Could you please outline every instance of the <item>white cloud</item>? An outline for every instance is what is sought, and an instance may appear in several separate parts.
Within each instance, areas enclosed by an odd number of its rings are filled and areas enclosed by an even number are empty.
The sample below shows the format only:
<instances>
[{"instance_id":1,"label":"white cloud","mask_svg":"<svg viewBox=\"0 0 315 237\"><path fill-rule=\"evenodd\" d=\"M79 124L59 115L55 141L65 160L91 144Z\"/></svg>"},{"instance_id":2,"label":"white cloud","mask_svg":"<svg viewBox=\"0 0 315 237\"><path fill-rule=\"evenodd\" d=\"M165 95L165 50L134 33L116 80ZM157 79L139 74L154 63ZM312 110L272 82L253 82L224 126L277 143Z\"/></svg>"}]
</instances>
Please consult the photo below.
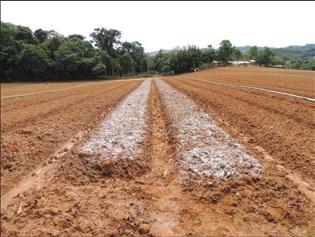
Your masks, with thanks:
<instances>
[{"instance_id":1,"label":"white cloud","mask_svg":"<svg viewBox=\"0 0 315 237\"><path fill-rule=\"evenodd\" d=\"M154 51L161 48L168 49L189 44L194 44L205 48L209 43L217 48L221 39L229 39L235 45L254 45L276 47L282 47L290 45L302 45L306 43L315 43L315 33L313 26L315 19L315 2L36 2L5 2L1 1L1 21L28 26L33 30L40 28L48 30L53 29L62 34L66 35L78 33L88 37L95 27L115 28L122 31L123 40L133 41L137 40L142 43L146 51Z\"/></svg>"}]
</instances>

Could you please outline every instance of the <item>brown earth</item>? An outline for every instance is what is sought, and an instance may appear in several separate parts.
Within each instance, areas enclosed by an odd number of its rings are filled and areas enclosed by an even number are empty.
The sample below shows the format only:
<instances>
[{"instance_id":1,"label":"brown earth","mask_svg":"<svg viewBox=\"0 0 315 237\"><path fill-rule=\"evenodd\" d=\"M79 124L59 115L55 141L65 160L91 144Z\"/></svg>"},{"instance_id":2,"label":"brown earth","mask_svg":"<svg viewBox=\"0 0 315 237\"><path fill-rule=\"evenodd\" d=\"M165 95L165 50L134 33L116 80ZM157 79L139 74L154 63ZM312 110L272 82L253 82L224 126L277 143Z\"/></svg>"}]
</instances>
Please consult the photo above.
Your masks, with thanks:
<instances>
[{"instance_id":1,"label":"brown earth","mask_svg":"<svg viewBox=\"0 0 315 237\"><path fill-rule=\"evenodd\" d=\"M49 82L47 83L43 82L41 83L11 83L1 84L1 97L5 97L24 94L31 93L36 93L45 91L49 90L68 89L68 88L82 86L89 85L93 82Z\"/></svg>"},{"instance_id":2,"label":"brown earth","mask_svg":"<svg viewBox=\"0 0 315 237\"><path fill-rule=\"evenodd\" d=\"M212 68L214 69L200 71L192 74L184 74L173 78L184 79L184 78L191 79L193 78L202 79L232 83L236 83L242 85L259 87L274 90L315 98L315 85L314 81L315 77L315 72L313 71L290 70L284 69L276 69L256 67L221 67L217 68Z\"/></svg>"},{"instance_id":3,"label":"brown earth","mask_svg":"<svg viewBox=\"0 0 315 237\"><path fill-rule=\"evenodd\" d=\"M314 214L314 151L312 146L314 126L313 116L314 110L312 102L263 93L227 88L189 79L212 71L212 70L162 79L187 95L204 111L217 121L220 126L234 137L238 139L263 166L263 171L260 175L252 177L238 177L218 182L208 178L192 176L188 179L181 176L180 167L176 158L176 141L168 112L161 99L161 93L153 80L147 115L150 130L142 145L142 152L136 160L118 160L95 161L95 157L81 152L80 147L98 129L97 125L110 110L140 83L139 81L123 82L108 82L95 86L91 85L67 90L62 92L54 92L1 100L2 124L1 142L5 144L1 149L1 163L14 158L14 168L10 172L2 167L1 200L1 235L6 236L102 236L106 234L116 236L176 236L180 235L213 236L273 236L286 235L311 236L315 233ZM296 74L301 73L300 77L309 76L308 72L272 70L267 73ZM63 145L67 148L57 153ZM254 69L242 69L244 73ZM38 135L43 135L44 139L38 139ZM31 153L32 146L37 153ZM77 138L71 139L76 134L80 134ZM293 91L295 86L289 85ZM45 134L50 130L50 136ZM51 139L55 142L45 141Z\"/></svg>"},{"instance_id":4,"label":"brown earth","mask_svg":"<svg viewBox=\"0 0 315 237\"><path fill-rule=\"evenodd\" d=\"M138 85L141 81L116 82L105 82L87 86L77 87L70 90L19 97L5 98L1 99L1 193L4 195L9 188L33 170L37 168L40 164L56 154L59 150L68 149L62 145L70 145L74 141L82 135L79 135L89 129L111 110L123 97ZM69 84L65 83L64 87L60 88L62 84L54 85L60 89L68 88Z\"/></svg>"},{"instance_id":5,"label":"brown earth","mask_svg":"<svg viewBox=\"0 0 315 237\"><path fill-rule=\"evenodd\" d=\"M204 81L198 81L197 79L204 79L203 74L207 74L211 75L212 69L201 73L187 74L182 77L172 77L164 79L179 90L190 96L199 105L213 117L232 134L237 137L242 137L248 143L255 145L258 150L263 150L274 158L281 165L298 173L314 185L315 179L314 171L315 167L314 158L315 150L313 145L314 141L314 131L315 127L314 118L314 103L302 100L274 94L226 87L221 85L211 84ZM225 81L224 73L221 80ZM260 79L257 79L255 83L258 84ZM234 76L236 81L237 76Z\"/></svg>"}]
</instances>

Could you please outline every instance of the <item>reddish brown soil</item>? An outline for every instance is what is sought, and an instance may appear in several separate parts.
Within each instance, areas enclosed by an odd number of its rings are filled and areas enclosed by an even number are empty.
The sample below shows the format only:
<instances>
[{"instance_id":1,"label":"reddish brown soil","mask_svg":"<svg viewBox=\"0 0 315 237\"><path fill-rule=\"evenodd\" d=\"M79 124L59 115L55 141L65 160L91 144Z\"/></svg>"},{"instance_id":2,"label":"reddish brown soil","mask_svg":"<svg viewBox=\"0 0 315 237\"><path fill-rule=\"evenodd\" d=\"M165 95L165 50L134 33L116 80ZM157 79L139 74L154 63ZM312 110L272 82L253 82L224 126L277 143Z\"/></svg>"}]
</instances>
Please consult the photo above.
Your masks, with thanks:
<instances>
[{"instance_id":1,"label":"reddish brown soil","mask_svg":"<svg viewBox=\"0 0 315 237\"><path fill-rule=\"evenodd\" d=\"M25 94L30 93L36 93L50 90L67 89L73 87L79 87L89 85L93 82L60 82L58 83L54 82L50 82L46 83L44 82L42 83L11 83L1 84L1 97L5 97L9 96Z\"/></svg>"},{"instance_id":2,"label":"reddish brown soil","mask_svg":"<svg viewBox=\"0 0 315 237\"><path fill-rule=\"evenodd\" d=\"M255 67L221 67L202 71L191 74L186 74L178 76L178 79L183 79L185 78L190 79L195 78L202 79L225 82L241 84L242 85L253 86L295 94L308 97L315 98L315 72L313 71L290 70L282 69L275 69Z\"/></svg>"},{"instance_id":3,"label":"reddish brown soil","mask_svg":"<svg viewBox=\"0 0 315 237\"><path fill-rule=\"evenodd\" d=\"M1 193L4 195L9 188L33 170L41 163L47 160L55 154L65 143L70 141L74 136L90 128L96 123L114 107L123 97L140 83L139 81L121 82L104 82L89 86L78 87L71 90L57 92L38 94L29 96L8 98L1 99ZM70 87L66 83L61 89ZM60 88L62 84L56 85Z\"/></svg>"},{"instance_id":4,"label":"reddish brown soil","mask_svg":"<svg viewBox=\"0 0 315 237\"><path fill-rule=\"evenodd\" d=\"M315 150L313 145L315 124L314 121L314 103L293 98L267 93L251 91L241 90L237 88L231 88L196 80L196 79L203 78L202 74L192 73L194 74L187 74L182 77L172 77L165 80L173 85L177 89L187 94L203 108L218 120L225 127L233 134L238 137L243 136L249 143L261 148L271 155L278 162L285 167L298 173L314 185L315 179L314 171L315 167L314 158ZM202 73L211 75L211 70ZM197 78L194 80L188 78Z\"/></svg>"},{"instance_id":5,"label":"reddish brown soil","mask_svg":"<svg viewBox=\"0 0 315 237\"><path fill-rule=\"evenodd\" d=\"M81 152L80 149L88 137L98 129L96 125L100 119L124 97L138 85L139 81L125 82L110 82L95 87L89 86L65 91L58 96L54 94L35 95L45 105L34 106L38 102L28 97L16 98L3 109L2 130L5 138L15 144L15 162L25 167L4 172L2 177L6 180L1 186L5 192L1 194L1 201L6 200L1 205L1 235L8 236L101 236L107 235L120 236L181 236L185 235L204 236L311 236L315 234L314 211L314 172L312 167L314 152L312 145L314 125L313 116L313 104L302 100L217 86L204 82L188 80L189 75L198 78L198 72L175 77L163 78L166 82L187 95L204 111L217 120L218 124L244 145L247 149L264 166L261 175L250 177L237 177L224 181L215 181L210 178L192 176L188 179L181 177L176 151L177 144L170 118L161 98L161 93L153 80L147 115L150 130L142 145L142 152L136 160L119 159L93 162L95 157ZM40 140L36 137L50 130L55 137L52 145L44 139ZM8 142L2 150L2 161L9 160L9 154ZM84 132L76 139L70 139L79 131L84 131L91 127L91 132ZM37 150L39 155L30 154L24 155L32 147ZM68 140L67 149L58 153L58 149ZM22 108L28 105L35 113ZM32 170L36 170L33 175L26 175ZM25 175L21 179L15 172ZM288 72L296 74L300 72L287 70ZM11 179L22 182L14 184ZM55 104L60 99L64 103ZM0 101L5 104L6 98Z\"/></svg>"}]
</instances>

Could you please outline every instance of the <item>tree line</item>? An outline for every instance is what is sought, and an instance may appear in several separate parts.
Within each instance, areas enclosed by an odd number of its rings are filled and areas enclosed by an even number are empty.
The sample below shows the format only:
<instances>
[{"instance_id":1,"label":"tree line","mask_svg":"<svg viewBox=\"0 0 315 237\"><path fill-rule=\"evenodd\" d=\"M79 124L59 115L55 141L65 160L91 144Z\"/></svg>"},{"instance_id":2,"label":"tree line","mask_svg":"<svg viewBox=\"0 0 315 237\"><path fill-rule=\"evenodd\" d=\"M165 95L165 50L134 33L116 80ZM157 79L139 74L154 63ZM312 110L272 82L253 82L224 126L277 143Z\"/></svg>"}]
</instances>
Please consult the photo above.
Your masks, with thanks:
<instances>
[{"instance_id":1,"label":"tree line","mask_svg":"<svg viewBox=\"0 0 315 237\"><path fill-rule=\"evenodd\" d=\"M144 53L144 49L140 42L121 42L121 32L114 29L97 28L90 34L91 40L86 40L84 36L77 34L70 35L66 37L52 30L48 31L38 29L33 32L30 28L23 26L17 26L13 24L1 22L0 45L1 81L8 81L61 80L68 80L87 79L103 77L108 77L131 76L145 73L149 71L149 57Z\"/></svg>"},{"instance_id":2,"label":"tree line","mask_svg":"<svg viewBox=\"0 0 315 237\"><path fill-rule=\"evenodd\" d=\"M211 63L214 61L219 61L220 65L228 65L230 61L245 60L255 60L258 65L268 67L274 65L274 54L271 49L267 48L267 47L262 50L258 51L257 47L252 47L248 53L243 53L228 40L222 40L218 49L214 49L211 45L204 49L200 49L195 46L189 46L181 48L177 48L168 52L163 52L161 49L153 58L153 62L154 70L162 74L173 73L177 74L192 71L190 70L194 68L205 69L211 67Z\"/></svg>"},{"instance_id":3,"label":"tree line","mask_svg":"<svg viewBox=\"0 0 315 237\"><path fill-rule=\"evenodd\" d=\"M222 65L226 65L232 60L255 60L258 65L269 67L278 64L284 64L283 60L287 60L286 64L294 68L283 55L276 55L274 51L269 48L259 49L255 46L250 48L248 52L242 52L228 40L222 40L218 49L214 49L210 44L206 49L201 49L196 46L192 45L174 49L166 52L161 49L155 56L147 56L141 43L137 41L133 42L121 41L121 32L115 29L97 28L90 34L91 40L86 40L84 36L77 34L70 35L66 37L52 30L48 31L40 29L33 31L27 27L1 22L0 39L0 47L1 81L24 81L47 80L71 80L130 76L160 74L177 74L191 71L194 68L204 69L210 67L213 60L220 61ZM315 70L315 66L314 59L300 65L300 69L308 69Z\"/></svg>"}]
</instances>

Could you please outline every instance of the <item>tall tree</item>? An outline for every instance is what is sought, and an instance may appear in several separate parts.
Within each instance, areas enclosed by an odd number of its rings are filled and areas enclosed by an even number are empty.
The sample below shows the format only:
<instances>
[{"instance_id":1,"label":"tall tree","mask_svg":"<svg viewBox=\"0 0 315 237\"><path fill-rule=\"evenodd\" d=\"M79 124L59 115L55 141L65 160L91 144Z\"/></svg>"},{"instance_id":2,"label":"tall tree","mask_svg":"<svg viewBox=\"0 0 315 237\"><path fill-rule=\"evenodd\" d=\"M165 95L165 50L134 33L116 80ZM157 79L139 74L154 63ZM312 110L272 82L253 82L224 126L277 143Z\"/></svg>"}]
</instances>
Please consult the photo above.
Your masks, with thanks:
<instances>
[{"instance_id":1,"label":"tall tree","mask_svg":"<svg viewBox=\"0 0 315 237\"><path fill-rule=\"evenodd\" d=\"M258 54L258 50L257 46L252 46L254 47L251 47L248 53L250 58L251 59L256 60Z\"/></svg>"},{"instance_id":2,"label":"tall tree","mask_svg":"<svg viewBox=\"0 0 315 237\"><path fill-rule=\"evenodd\" d=\"M232 57L234 60L238 60L242 59L242 53L238 48L234 47L233 48L233 53Z\"/></svg>"},{"instance_id":3,"label":"tall tree","mask_svg":"<svg viewBox=\"0 0 315 237\"><path fill-rule=\"evenodd\" d=\"M120 31L114 29L110 29L108 30L104 28L97 28L89 35L92 37L93 41L98 48L104 50L108 52L108 53L111 57L116 56L116 46L120 43L121 33Z\"/></svg>"},{"instance_id":4,"label":"tall tree","mask_svg":"<svg viewBox=\"0 0 315 237\"><path fill-rule=\"evenodd\" d=\"M72 38L74 39L64 41L60 46L56 52L55 56L58 68L60 74L65 75L66 78L79 78L86 77L92 73L92 69L98 64L99 58L95 57L95 50L91 44L86 41L82 41L76 38Z\"/></svg>"},{"instance_id":5,"label":"tall tree","mask_svg":"<svg viewBox=\"0 0 315 237\"><path fill-rule=\"evenodd\" d=\"M264 50L260 51L257 56L256 62L260 65L264 66L268 66L267 67L272 65L273 63L274 56L274 52L270 49L267 47L265 47Z\"/></svg>"},{"instance_id":6,"label":"tall tree","mask_svg":"<svg viewBox=\"0 0 315 237\"><path fill-rule=\"evenodd\" d=\"M154 67L153 65L154 70L160 73L163 72L163 66L166 65L167 61L167 54L163 53L163 52L161 49L153 58L153 63Z\"/></svg>"},{"instance_id":7,"label":"tall tree","mask_svg":"<svg viewBox=\"0 0 315 237\"><path fill-rule=\"evenodd\" d=\"M1 22L0 33L0 76L2 80L4 79L8 81L13 81L16 76L19 72L18 64L18 60L17 56L22 49L22 44L19 40L18 42L15 38L16 36L16 26L12 24L8 23L5 23Z\"/></svg>"},{"instance_id":8,"label":"tall tree","mask_svg":"<svg viewBox=\"0 0 315 237\"><path fill-rule=\"evenodd\" d=\"M93 67L92 72L92 73L95 77L106 76L106 66L104 64L100 63L97 64L97 65Z\"/></svg>"},{"instance_id":9,"label":"tall tree","mask_svg":"<svg viewBox=\"0 0 315 237\"><path fill-rule=\"evenodd\" d=\"M59 37L52 37L54 38L50 38L44 42L42 46L46 52L48 56L54 60L55 58L55 53L63 42L65 40Z\"/></svg>"},{"instance_id":10,"label":"tall tree","mask_svg":"<svg viewBox=\"0 0 315 237\"><path fill-rule=\"evenodd\" d=\"M107 74L107 75L111 75L112 76L114 72L113 62L112 57L106 52L108 51L104 51L100 50L99 53L100 51L100 58L102 63L106 66Z\"/></svg>"},{"instance_id":11,"label":"tall tree","mask_svg":"<svg viewBox=\"0 0 315 237\"><path fill-rule=\"evenodd\" d=\"M48 35L47 32L41 29L37 29L34 33L35 38L37 39L39 43L42 43L48 39Z\"/></svg>"},{"instance_id":12,"label":"tall tree","mask_svg":"<svg viewBox=\"0 0 315 237\"><path fill-rule=\"evenodd\" d=\"M232 59L233 53L233 47L232 43L228 40L222 40L220 44L220 46L218 50L218 55L219 59L225 63L226 63Z\"/></svg>"},{"instance_id":13,"label":"tall tree","mask_svg":"<svg viewBox=\"0 0 315 237\"><path fill-rule=\"evenodd\" d=\"M120 57L120 61L121 69L123 74L127 74L135 71L134 70L135 63L133 59L130 54L126 52L127 53L125 53Z\"/></svg>"},{"instance_id":14,"label":"tall tree","mask_svg":"<svg viewBox=\"0 0 315 237\"><path fill-rule=\"evenodd\" d=\"M20 40L24 41L28 43L34 43L34 40L32 32L30 28L22 26L17 26L17 28L15 38L16 40Z\"/></svg>"},{"instance_id":15,"label":"tall tree","mask_svg":"<svg viewBox=\"0 0 315 237\"><path fill-rule=\"evenodd\" d=\"M193 68L199 67L202 63L202 53L200 49L195 46L189 46L187 47L179 48L171 52L168 57L168 61L170 68L175 74L180 73L188 72Z\"/></svg>"},{"instance_id":16,"label":"tall tree","mask_svg":"<svg viewBox=\"0 0 315 237\"><path fill-rule=\"evenodd\" d=\"M25 77L32 80L37 79L43 79L43 74L46 70L48 66L48 57L42 48L36 45L25 44L23 45L23 49L21 52L18 56L19 63L18 61L18 63L20 72L21 72L20 76Z\"/></svg>"},{"instance_id":17,"label":"tall tree","mask_svg":"<svg viewBox=\"0 0 315 237\"><path fill-rule=\"evenodd\" d=\"M215 56L215 49L213 48L211 44L210 45L209 44L207 48L203 53L203 59L202 57L203 63L210 63L214 60Z\"/></svg>"},{"instance_id":18,"label":"tall tree","mask_svg":"<svg viewBox=\"0 0 315 237\"><path fill-rule=\"evenodd\" d=\"M135 69L136 73L141 73L143 72L145 67L144 63L145 52L144 54L144 49L140 43L136 41L132 42L123 42L119 48L120 49L118 49L121 54L127 53L131 55L132 58L135 63Z\"/></svg>"}]
</instances>

